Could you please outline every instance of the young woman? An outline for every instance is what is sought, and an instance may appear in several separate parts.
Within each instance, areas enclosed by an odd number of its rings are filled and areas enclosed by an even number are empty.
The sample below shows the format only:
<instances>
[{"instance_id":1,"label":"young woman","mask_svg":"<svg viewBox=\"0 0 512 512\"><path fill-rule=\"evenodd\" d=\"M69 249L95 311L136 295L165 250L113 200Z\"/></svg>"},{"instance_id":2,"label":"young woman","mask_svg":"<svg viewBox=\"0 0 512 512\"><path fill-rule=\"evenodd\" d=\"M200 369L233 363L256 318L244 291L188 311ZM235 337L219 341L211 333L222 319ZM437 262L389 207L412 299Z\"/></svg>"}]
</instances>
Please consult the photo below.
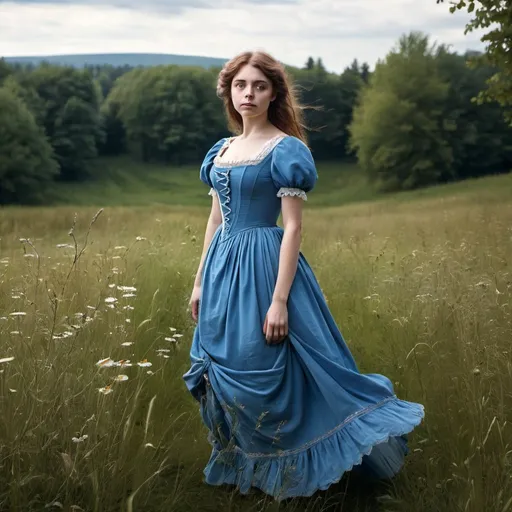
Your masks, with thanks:
<instances>
[{"instance_id":1,"label":"young woman","mask_svg":"<svg viewBox=\"0 0 512 512\"><path fill-rule=\"evenodd\" d=\"M423 405L397 399L389 379L381 375L360 373L327 305L314 274L300 250L302 206L318 177L313 159L305 140L301 112L282 65L264 52L246 52L226 63L218 78L218 95L223 98L232 131L239 135L220 140L208 151L200 170L200 179L211 188L212 207L207 225L203 251L190 303L196 326L191 351L191 368L183 377L190 392L198 401L213 449L204 473L208 484L235 484L243 494L253 486L278 499L309 495L326 488L355 466L381 479L393 476L401 467L407 448L406 436L424 417ZM281 212L284 229L275 225Z\"/></svg>"}]
</instances>

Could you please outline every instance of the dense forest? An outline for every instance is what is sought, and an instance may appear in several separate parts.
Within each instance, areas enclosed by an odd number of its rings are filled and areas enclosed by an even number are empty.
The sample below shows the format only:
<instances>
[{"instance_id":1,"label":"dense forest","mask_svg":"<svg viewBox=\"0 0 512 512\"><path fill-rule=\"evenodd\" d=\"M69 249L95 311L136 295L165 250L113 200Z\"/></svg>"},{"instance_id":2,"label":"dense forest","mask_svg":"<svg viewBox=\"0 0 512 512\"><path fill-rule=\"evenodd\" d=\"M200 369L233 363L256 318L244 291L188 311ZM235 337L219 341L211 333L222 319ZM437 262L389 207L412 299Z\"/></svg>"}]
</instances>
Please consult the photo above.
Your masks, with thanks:
<instances>
[{"instance_id":1,"label":"dense forest","mask_svg":"<svg viewBox=\"0 0 512 512\"><path fill-rule=\"evenodd\" d=\"M144 162L163 162L169 164L169 172L178 172L176 166L199 162L214 142L228 134L221 101L216 97L215 84L219 69L172 65L137 67L89 66L83 69L44 63L37 65L10 64L0 58L0 204L40 202L44 188L56 180L81 181L90 179L99 157L127 153ZM428 36L419 32L403 36L374 70L356 60L340 74L328 72L320 59L309 58L302 68L287 67L305 106L315 107L306 110L310 146L316 160L358 159L362 170L385 190L411 189L432 184L509 171L512 166L512 129L504 119L501 106L497 102L478 103L473 100L497 71L490 66L467 67L468 55L457 54L444 45L432 45Z\"/></svg>"}]
</instances>

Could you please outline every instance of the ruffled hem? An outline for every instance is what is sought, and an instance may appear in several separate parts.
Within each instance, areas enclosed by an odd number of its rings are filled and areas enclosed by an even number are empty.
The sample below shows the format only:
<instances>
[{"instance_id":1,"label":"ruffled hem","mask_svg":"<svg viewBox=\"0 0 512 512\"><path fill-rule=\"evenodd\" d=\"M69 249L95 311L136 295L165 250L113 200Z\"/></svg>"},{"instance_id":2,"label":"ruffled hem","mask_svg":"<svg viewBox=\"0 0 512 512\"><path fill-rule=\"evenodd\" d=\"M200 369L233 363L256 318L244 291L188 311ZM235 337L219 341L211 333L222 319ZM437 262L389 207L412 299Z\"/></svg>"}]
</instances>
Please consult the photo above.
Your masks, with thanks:
<instances>
[{"instance_id":1,"label":"ruffled hem","mask_svg":"<svg viewBox=\"0 0 512 512\"><path fill-rule=\"evenodd\" d=\"M215 446L215 441L211 438L213 449L210 459L204 471L206 483L212 485L235 484L241 494L247 494L252 486L279 500L297 497L307 497L340 481L344 473L356 468L379 479L392 478L401 469L407 450L407 444L405 436L421 423L424 417L424 407L420 404L404 401L394 397L372 407L370 411L359 415L354 415L353 419L344 422L331 433L308 445L301 450L292 450L270 454L249 454L234 445L219 451Z\"/></svg>"}]
</instances>

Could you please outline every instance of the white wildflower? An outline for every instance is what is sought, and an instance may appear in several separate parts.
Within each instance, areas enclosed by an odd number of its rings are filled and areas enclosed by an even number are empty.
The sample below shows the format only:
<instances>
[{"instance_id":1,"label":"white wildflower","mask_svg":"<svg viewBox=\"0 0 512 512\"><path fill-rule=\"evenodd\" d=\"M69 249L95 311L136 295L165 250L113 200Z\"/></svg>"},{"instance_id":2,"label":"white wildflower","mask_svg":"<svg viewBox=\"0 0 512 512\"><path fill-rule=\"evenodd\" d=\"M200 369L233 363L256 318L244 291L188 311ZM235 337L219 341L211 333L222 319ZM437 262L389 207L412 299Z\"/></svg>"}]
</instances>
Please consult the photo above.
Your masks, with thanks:
<instances>
[{"instance_id":1,"label":"white wildflower","mask_svg":"<svg viewBox=\"0 0 512 512\"><path fill-rule=\"evenodd\" d=\"M101 367L103 368L116 366L116 363L110 358L106 358L99 360L96 364L96 366Z\"/></svg>"},{"instance_id":2,"label":"white wildflower","mask_svg":"<svg viewBox=\"0 0 512 512\"><path fill-rule=\"evenodd\" d=\"M81 436L77 438L78 437L73 437L72 440L75 443L81 443L88 439L88 435L86 434L85 434Z\"/></svg>"},{"instance_id":3,"label":"white wildflower","mask_svg":"<svg viewBox=\"0 0 512 512\"><path fill-rule=\"evenodd\" d=\"M119 291L130 292L135 292L138 290L134 287L130 286L117 286L117 288Z\"/></svg>"}]
</instances>

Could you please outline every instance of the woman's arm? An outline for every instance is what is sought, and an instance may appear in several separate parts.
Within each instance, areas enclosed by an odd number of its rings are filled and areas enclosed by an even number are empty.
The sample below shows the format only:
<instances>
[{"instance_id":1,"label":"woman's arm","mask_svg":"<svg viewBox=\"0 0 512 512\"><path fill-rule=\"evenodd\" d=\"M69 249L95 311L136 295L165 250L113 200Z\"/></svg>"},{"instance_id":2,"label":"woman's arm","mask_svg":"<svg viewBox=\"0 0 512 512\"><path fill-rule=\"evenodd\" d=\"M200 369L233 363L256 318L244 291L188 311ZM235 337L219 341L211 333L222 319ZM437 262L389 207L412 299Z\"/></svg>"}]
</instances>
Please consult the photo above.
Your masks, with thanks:
<instances>
[{"instance_id":1,"label":"woman's arm","mask_svg":"<svg viewBox=\"0 0 512 512\"><path fill-rule=\"evenodd\" d=\"M207 252L213 237L217 229L222 222L222 216L220 206L217 195L213 193L211 211L207 223L202 252L197 272L195 278L193 291L189 303L191 307L193 320L197 322L199 310L199 301L201 293L201 283L202 271Z\"/></svg>"},{"instance_id":2,"label":"woman's arm","mask_svg":"<svg viewBox=\"0 0 512 512\"><path fill-rule=\"evenodd\" d=\"M282 204L282 213L284 229L284 233L281 245L278 274L271 304L263 328L267 341L272 342L280 342L288 333L288 325L287 302L290 290L296 273L301 242L302 226L302 216L303 200L298 197L285 196L281 198Z\"/></svg>"},{"instance_id":3,"label":"woman's arm","mask_svg":"<svg viewBox=\"0 0 512 512\"><path fill-rule=\"evenodd\" d=\"M217 195L215 193L212 197L212 205L205 232L203 248L199 265L196 275L194 285L199 287L201 284L201 278L202 270L207 251L214 235L219 225L222 224L222 216Z\"/></svg>"}]
</instances>

